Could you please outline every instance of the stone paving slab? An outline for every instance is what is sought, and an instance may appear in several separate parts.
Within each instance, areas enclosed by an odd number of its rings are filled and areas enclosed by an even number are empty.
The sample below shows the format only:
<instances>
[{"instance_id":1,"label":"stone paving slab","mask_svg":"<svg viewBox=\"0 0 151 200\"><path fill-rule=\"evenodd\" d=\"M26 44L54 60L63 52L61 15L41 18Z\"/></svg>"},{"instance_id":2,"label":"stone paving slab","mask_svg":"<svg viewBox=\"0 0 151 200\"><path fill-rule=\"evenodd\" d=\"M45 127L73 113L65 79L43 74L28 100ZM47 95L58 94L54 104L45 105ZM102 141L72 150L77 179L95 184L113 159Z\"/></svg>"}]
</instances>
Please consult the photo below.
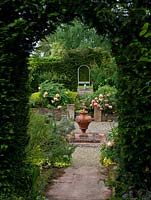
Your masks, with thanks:
<instances>
[{"instance_id":1,"label":"stone paving slab","mask_svg":"<svg viewBox=\"0 0 151 200\"><path fill-rule=\"evenodd\" d=\"M71 167L65 170L65 174L57 180L56 179L55 183L50 189L47 195L48 195L47 198L51 200L103 200L108 199L111 193L111 190L105 187L103 181L99 179L100 176L98 168L93 166L82 166L77 168L75 167Z\"/></svg>"},{"instance_id":2,"label":"stone paving slab","mask_svg":"<svg viewBox=\"0 0 151 200\"><path fill-rule=\"evenodd\" d=\"M65 170L63 175L54 181L54 184L50 185L48 188L46 196L49 200L108 200L111 196L111 189L105 186L104 182L107 178L107 172L105 168L101 166L100 161L100 149L101 143L88 143L82 142L73 144L77 146L74 153L72 155L73 158L72 165ZM117 124L109 122L92 122L89 127L88 130L89 133L92 132L107 134L113 127L117 125ZM77 123L75 121L75 128L74 133L80 131Z\"/></svg>"},{"instance_id":3,"label":"stone paving slab","mask_svg":"<svg viewBox=\"0 0 151 200\"><path fill-rule=\"evenodd\" d=\"M107 177L106 173L102 168L100 164L100 156L99 158L100 145L93 145L89 146L78 146L73 154L73 161L71 166L66 169L65 170L63 176L55 180L54 179L54 184L49 187L48 188L46 197L50 200L107 200L111 196L111 192L110 188L106 187L104 183L104 179L108 178Z\"/></svg>"}]
</instances>

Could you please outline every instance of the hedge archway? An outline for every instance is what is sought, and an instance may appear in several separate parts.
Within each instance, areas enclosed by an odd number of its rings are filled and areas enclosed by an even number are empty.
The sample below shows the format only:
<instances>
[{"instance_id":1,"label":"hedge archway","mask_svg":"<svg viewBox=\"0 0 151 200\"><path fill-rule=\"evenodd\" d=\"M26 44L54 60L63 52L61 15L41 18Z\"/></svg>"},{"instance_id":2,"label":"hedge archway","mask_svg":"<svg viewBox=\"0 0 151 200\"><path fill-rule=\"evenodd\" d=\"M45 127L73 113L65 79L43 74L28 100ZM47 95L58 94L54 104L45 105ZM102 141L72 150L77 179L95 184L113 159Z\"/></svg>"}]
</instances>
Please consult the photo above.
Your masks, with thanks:
<instances>
[{"instance_id":1,"label":"hedge archway","mask_svg":"<svg viewBox=\"0 0 151 200\"><path fill-rule=\"evenodd\" d=\"M0 126L1 158L2 160L0 168L1 186L1 192L9 194L11 191L15 191L21 195L23 190L25 190L25 183L30 176L29 167L24 163L25 153L25 148L28 141L28 137L26 133L28 121L28 80L27 59L36 42L43 37L49 32L54 32L58 24L71 21L76 16L80 17L84 22L97 29L98 33L107 34L112 38L112 49L118 64L118 75L119 107L120 118L119 119L120 142L122 147L120 151L121 158L120 162L121 168L121 177L120 181L127 184L131 184L130 180L137 189L142 187L151 190L151 157L150 153L151 147L150 125L151 119L150 105L151 101L150 90L151 83L150 66L150 62L151 53L150 48L151 28L150 24L151 18L150 12L151 8L151 2L148 0L143 2L139 0L133 1L129 0L97 1L91 0L85 1L81 0L77 1L62 1L58 0L52 1L38 1L34 0L18 1L4 0L0 5L1 8L0 13L0 46L1 54L0 61L1 65L0 72L1 95L0 108L1 117Z\"/></svg>"}]
</instances>

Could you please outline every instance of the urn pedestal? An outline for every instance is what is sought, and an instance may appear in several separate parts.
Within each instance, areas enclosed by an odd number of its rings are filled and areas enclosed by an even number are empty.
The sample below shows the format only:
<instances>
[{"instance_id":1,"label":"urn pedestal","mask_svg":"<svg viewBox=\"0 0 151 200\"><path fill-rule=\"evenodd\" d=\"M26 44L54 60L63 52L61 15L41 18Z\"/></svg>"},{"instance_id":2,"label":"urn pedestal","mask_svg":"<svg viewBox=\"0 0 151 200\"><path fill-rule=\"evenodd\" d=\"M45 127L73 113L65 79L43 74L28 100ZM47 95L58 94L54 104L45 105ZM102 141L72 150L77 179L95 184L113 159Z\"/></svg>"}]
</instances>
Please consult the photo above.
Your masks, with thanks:
<instances>
[{"instance_id":1,"label":"urn pedestal","mask_svg":"<svg viewBox=\"0 0 151 200\"><path fill-rule=\"evenodd\" d=\"M88 111L84 110L83 109L80 113L80 115L76 117L75 121L76 121L79 126L80 129L82 133L81 132L80 137L87 137L88 135L86 133L86 129L87 131L88 127L92 120L91 116L88 115Z\"/></svg>"}]
</instances>

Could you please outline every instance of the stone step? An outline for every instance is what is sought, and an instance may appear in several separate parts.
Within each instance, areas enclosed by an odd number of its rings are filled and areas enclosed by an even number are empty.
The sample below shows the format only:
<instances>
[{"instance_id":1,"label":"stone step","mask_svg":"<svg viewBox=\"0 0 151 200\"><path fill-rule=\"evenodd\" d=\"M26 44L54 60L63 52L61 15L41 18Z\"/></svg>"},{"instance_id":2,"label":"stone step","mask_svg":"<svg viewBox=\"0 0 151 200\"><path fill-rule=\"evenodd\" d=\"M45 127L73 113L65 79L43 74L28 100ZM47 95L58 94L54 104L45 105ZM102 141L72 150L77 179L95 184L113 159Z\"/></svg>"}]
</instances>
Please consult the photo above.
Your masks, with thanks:
<instances>
[{"instance_id":1,"label":"stone step","mask_svg":"<svg viewBox=\"0 0 151 200\"><path fill-rule=\"evenodd\" d=\"M91 88L87 88L85 89L78 89L77 91L79 96L80 96L87 93L90 94L94 93L93 92L93 89Z\"/></svg>"},{"instance_id":2,"label":"stone step","mask_svg":"<svg viewBox=\"0 0 151 200\"><path fill-rule=\"evenodd\" d=\"M79 143L80 145L80 143L83 144L81 143L87 144L96 143L94 144L99 143L104 143L106 140L106 135L104 134L94 133L90 133L83 135L84 134L79 134L75 133L74 135L73 133L67 136L67 141L68 139L69 143L74 143L72 144L76 143L75 144Z\"/></svg>"}]
</instances>

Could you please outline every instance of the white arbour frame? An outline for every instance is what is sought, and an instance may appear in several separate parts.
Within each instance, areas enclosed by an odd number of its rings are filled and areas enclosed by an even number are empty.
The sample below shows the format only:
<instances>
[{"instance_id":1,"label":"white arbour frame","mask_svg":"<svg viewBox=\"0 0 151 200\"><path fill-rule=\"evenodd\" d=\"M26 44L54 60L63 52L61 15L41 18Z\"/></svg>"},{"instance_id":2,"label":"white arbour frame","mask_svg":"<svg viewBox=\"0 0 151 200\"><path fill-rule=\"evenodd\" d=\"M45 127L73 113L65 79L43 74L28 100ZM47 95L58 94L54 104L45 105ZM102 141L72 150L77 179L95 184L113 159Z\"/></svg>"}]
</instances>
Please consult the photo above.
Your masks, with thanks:
<instances>
[{"instance_id":1,"label":"white arbour frame","mask_svg":"<svg viewBox=\"0 0 151 200\"><path fill-rule=\"evenodd\" d=\"M85 85L90 85L90 68L86 65L81 65L78 69L78 85L82 85L80 84ZM87 67L89 75L88 80L89 81L80 81L79 72L81 67Z\"/></svg>"}]
</instances>

